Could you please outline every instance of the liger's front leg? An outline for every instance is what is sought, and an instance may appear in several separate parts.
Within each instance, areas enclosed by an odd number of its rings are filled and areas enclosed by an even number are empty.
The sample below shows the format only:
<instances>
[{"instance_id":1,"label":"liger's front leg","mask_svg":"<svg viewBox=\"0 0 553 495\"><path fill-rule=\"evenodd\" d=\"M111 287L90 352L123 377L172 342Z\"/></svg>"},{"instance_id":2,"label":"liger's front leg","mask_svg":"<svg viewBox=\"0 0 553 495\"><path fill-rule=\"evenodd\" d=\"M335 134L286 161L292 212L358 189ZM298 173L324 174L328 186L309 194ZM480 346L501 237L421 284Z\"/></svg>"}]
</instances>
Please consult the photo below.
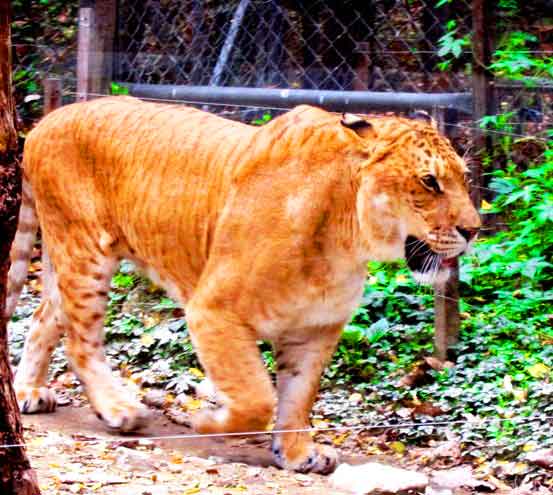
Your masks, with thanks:
<instances>
[{"instance_id":1,"label":"liger's front leg","mask_svg":"<svg viewBox=\"0 0 553 495\"><path fill-rule=\"evenodd\" d=\"M187 307L187 319L191 337L201 363L208 377L215 385L221 404L220 409L201 411L192 418L194 428L201 433L215 433L257 431L265 429L273 416L275 400L273 385L261 357L256 341L257 337L255 331L229 310L222 309L203 299L201 304L193 300Z\"/></svg>"},{"instance_id":2,"label":"liger's front leg","mask_svg":"<svg viewBox=\"0 0 553 495\"><path fill-rule=\"evenodd\" d=\"M275 429L280 430L308 429L310 425L309 417L319 386L320 378L323 370L335 350L343 324L324 327L311 328L299 332L295 331L284 335L275 345L277 368L278 402L277 420ZM276 434L273 440L273 453L276 461L281 467L302 472L314 472L324 474L331 472L335 469L338 459L336 451L328 446L316 444L308 432L293 432L289 433Z\"/></svg>"}]
</instances>

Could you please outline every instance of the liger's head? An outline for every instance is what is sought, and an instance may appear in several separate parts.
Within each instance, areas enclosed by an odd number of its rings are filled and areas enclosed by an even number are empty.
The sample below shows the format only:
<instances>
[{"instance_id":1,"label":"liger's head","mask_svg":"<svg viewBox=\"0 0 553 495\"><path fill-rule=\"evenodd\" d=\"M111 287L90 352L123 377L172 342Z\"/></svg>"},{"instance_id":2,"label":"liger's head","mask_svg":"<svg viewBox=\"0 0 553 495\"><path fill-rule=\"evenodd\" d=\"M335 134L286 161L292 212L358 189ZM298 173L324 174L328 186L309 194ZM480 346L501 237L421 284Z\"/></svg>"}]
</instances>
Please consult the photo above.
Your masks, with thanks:
<instances>
[{"instance_id":1,"label":"liger's head","mask_svg":"<svg viewBox=\"0 0 553 495\"><path fill-rule=\"evenodd\" d=\"M360 185L357 200L357 208L361 235L369 258L380 260L389 260L404 258L418 280L426 284L447 279L452 265L458 256L465 253L476 236L481 224L479 216L470 199L468 181L468 170L462 158L456 153L447 139L440 134L434 122L425 114L418 114L417 118L381 117L367 120L352 116L344 116L342 124L358 134L365 146L367 157L360 170Z\"/></svg>"}]
</instances>

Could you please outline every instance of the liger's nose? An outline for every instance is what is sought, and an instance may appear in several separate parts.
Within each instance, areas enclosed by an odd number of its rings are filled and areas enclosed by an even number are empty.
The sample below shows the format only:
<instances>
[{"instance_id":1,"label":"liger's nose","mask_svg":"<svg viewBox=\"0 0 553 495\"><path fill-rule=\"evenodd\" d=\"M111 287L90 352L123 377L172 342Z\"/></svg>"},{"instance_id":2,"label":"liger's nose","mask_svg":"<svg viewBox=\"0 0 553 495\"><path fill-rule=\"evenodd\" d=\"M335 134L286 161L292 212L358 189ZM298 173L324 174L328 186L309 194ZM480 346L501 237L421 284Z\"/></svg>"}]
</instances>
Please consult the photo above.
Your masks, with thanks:
<instances>
[{"instance_id":1,"label":"liger's nose","mask_svg":"<svg viewBox=\"0 0 553 495\"><path fill-rule=\"evenodd\" d=\"M458 231L463 237L467 242L468 242L474 238L477 234L479 230L478 228L466 228L456 227Z\"/></svg>"}]
</instances>

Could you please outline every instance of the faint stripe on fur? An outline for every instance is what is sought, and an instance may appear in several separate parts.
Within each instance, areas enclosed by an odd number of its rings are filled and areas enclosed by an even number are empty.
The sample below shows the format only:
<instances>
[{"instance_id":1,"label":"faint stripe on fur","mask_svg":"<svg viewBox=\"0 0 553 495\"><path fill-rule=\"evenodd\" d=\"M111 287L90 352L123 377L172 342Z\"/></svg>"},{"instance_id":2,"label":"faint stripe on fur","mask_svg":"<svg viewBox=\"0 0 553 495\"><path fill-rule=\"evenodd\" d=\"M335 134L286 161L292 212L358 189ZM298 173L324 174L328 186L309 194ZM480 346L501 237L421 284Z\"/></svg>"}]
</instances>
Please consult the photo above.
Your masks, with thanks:
<instances>
[{"instance_id":1,"label":"faint stripe on fur","mask_svg":"<svg viewBox=\"0 0 553 495\"><path fill-rule=\"evenodd\" d=\"M20 294L27 276L29 263L31 256L38 227L38 223L31 188L25 180L23 186L22 203L19 216L18 228L12 246L10 253L11 266L8 275L8 284L6 300L6 304L4 316L9 319L14 311Z\"/></svg>"}]
</instances>

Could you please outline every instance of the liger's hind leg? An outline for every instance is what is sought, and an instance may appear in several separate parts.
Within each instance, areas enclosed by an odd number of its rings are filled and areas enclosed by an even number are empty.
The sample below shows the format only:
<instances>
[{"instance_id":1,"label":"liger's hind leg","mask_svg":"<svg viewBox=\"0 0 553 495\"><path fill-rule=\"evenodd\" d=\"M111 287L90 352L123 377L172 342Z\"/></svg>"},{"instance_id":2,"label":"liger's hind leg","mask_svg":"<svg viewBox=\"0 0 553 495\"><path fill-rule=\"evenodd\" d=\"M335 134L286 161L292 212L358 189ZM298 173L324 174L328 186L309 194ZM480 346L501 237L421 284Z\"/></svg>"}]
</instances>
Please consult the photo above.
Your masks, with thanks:
<instances>
[{"instance_id":1,"label":"liger's hind leg","mask_svg":"<svg viewBox=\"0 0 553 495\"><path fill-rule=\"evenodd\" d=\"M63 316L60 309L52 299L44 299L33 315L30 331L26 339L22 356L17 371L14 384L20 409L24 413L49 412L54 410L57 403L55 393L47 387L47 377L50 358L53 351L64 331Z\"/></svg>"},{"instance_id":2,"label":"liger's hind leg","mask_svg":"<svg viewBox=\"0 0 553 495\"><path fill-rule=\"evenodd\" d=\"M67 322L62 311L55 273L53 271L47 255L44 248L42 260L43 297L40 305L33 315L29 332L27 336L15 379L16 394L21 411L25 413L46 412L54 411L56 405L56 397L54 392L47 387L47 378L49 361L53 351L67 327Z\"/></svg>"},{"instance_id":3,"label":"liger's hind leg","mask_svg":"<svg viewBox=\"0 0 553 495\"><path fill-rule=\"evenodd\" d=\"M75 372L84 385L89 399L98 416L111 428L123 431L133 431L143 426L148 416L148 412L135 395L113 373L106 359L103 346L103 324L111 278L118 265L118 260L100 252L95 252L77 258L73 255L70 266L63 259L53 260L58 274L59 286L63 307L69 323L67 331L67 352L70 363Z\"/></svg>"}]
</instances>

